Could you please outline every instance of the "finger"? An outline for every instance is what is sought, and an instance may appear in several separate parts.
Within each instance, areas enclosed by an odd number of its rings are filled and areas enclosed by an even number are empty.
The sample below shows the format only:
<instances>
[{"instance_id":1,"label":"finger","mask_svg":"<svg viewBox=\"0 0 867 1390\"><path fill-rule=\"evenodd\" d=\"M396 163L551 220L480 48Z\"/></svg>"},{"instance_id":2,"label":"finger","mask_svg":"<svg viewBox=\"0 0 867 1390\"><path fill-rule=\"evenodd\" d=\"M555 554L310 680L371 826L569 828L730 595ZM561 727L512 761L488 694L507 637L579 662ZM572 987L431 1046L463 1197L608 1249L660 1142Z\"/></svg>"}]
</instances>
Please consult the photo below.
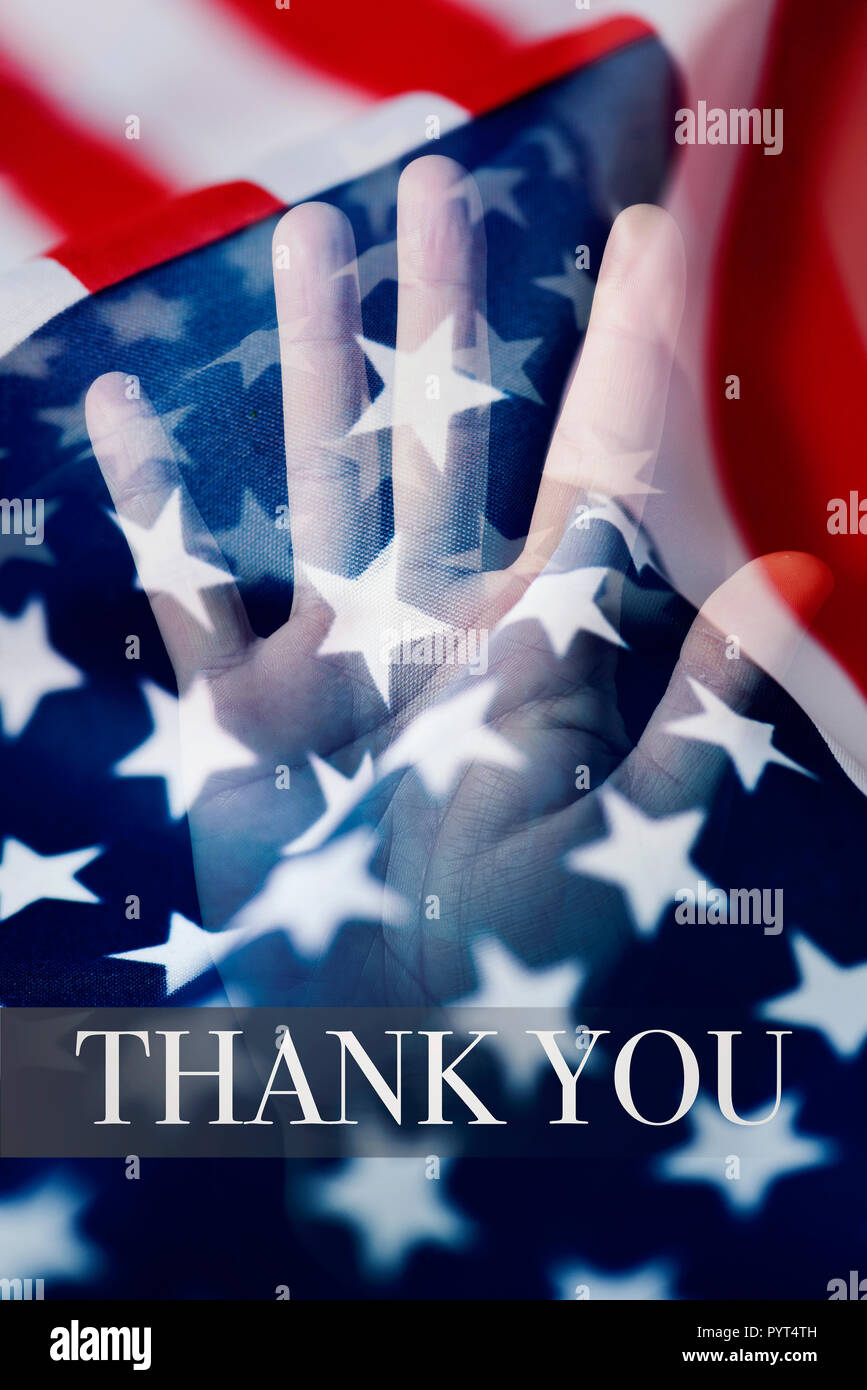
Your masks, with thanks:
<instances>
[{"instance_id":1,"label":"finger","mask_svg":"<svg viewBox=\"0 0 867 1390\"><path fill-rule=\"evenodd\" d=\"M217 671L242 659L253 638L245 609L219 550L183 484L166 434L147 397L127 399L127 376L111 372L95 380L86 397L86 418L93 449L109 490L120 525L133 552L141 586L145 589L181 690L199 673Z\"/></svg>"},{"instance_id":2,"label":"finger","mask_svg":"<svg viewBox=\"0 0 867 1390\"><path fill-rule=\"evenodd\" d=\"M396 533L407 569L443 575L442 567L478 547L486 492L490 379L485 312L485 239L481 203L474 181L457 162L437 155L414 160L401 175L398 194L398 302L392 446L392 474Z\"/></svg>"},{"instance_id":3,"label":"finger","mask_svg":"<svg viewBox=\"0 0 867 1390\"><path fill-rule=\"evenodd\" d=\"M635 205L624 210L614 222L602 261L584 345L555 430L545 465L525 550L513 567L519 572L537 573L551 556L578 503L590 494L624 500L634 520L640 521L644 500L652 488L652 476L663 428L670 377L685 294L685 256L680 232L670 215L654 205Z\"/></svg>"},{"instance_id":4,"label":"finger","mask_svg":"<svg viewBox=\"0 0 867 1390\"><path fill-rule=\"evenodd\" d=\"M363 505L375 506L379 467L374 434L349 436L368 402L364 356L360 343L361 315L354 238L350 222L340 210L322 202L300 204L281 219L274 232L274 280L281 353L284 429L290 523L294 561L342 573L358 572L371 558L372 528L363 523Z\"/></svg>"},{"instance_id":5,"label":"finger","mask_svg":"<svg viewBox=\"0 0 867 1390\"><path fill-rule=\"evenodd\" d=\"M712 708L717 700L734 714L749 718L769 685L769 674L782 679L807 628L834 586L828 567L816 557L799 552L780 552L749 562L726 581L706 601L689 630L667 690L635 748L609 783L649 812L659 814L688 806L707 804L731 762L731 752L718 744L678 734L678 727L685 719L693 720L706 706L699 693L704 691ZM754 774L746 763L740 766L747 790L754 790ZM740 726L745 740L750 733L746 726Z\"/></svg>"}]
</instances>

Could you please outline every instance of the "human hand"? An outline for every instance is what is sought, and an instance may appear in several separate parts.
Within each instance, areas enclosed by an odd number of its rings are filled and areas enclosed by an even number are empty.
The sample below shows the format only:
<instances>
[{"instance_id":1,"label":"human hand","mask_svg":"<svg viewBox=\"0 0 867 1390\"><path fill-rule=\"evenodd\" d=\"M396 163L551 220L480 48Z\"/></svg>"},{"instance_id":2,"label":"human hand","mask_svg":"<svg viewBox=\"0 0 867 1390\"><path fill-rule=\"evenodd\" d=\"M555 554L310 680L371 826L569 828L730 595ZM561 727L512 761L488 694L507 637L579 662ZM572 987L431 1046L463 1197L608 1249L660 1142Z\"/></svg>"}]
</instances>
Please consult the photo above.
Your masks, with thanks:
<instances>
[{"instance_id":1,"label":"human hand","mask_svg":"<svg viewBox=\"0 0 867 1390\"><path fill-rule=\"evenodd\" d=\"M397 353L364 344L387 384L370 405L353 238L344 215L326 204L304 204L283 217L273 237L295 597L287 623L266 638L255 636L215 542L196 513L159 422L144 399L128 400L122 375L102 376L88 394L91 439L173 665L181 698L181 745L198 890L205 924L241 933L283 926L302 957L327 957L338 919L316 937L335 874L343 879L345 916L358 947L341 952L341 996L367 1002L454 998L469 978L466 945L479 930L494 930L524 955L538 959L585 952L604 958L620 948L634 925L576 866L619 808L640 807L645 817L697 815L712 793L719 759L688 756L666 726L697 707L690 678L743 714L762 682L758 666L724 659L722 631L707 611L697 619L662 703L639 739L626 732L616 685L623 624L653 642L655 613L628 578L600 557L593 512L623 498L639 545L642 502L651 487L685 287L682 246L674 223L656 207L633 207L617 218L601 269L584 347L548 452L529 533L518 556L489 557L478 543L488 465L488 405L493 400L485 328L484 226L472 180L452 161L431 156L406 169L399 191ZM805 616L821 598L825 575L809 557L777 558L764 568ZM368 445L373 430L390 427L395 537L378 553L377 464ZM723 605L745 591L733 580Z\"/></svg>"}]
</instances>

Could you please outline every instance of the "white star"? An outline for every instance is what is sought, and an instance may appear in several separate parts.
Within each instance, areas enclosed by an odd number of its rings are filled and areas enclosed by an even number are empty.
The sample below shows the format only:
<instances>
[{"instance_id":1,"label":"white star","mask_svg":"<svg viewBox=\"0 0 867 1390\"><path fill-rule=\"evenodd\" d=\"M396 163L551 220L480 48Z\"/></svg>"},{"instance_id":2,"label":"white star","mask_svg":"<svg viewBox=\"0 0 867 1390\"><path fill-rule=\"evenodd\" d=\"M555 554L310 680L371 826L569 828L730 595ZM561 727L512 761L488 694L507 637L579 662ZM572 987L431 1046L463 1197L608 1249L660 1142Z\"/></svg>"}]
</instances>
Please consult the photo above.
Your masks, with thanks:
<instances>
[{"instance_id":1,"label":"white star","mask_svg":"<svg viewBox=\"0 0 867 1390\"><path fill-rule=\"evenodd\" d=\"M398 541L394 538L359 576L351 578L308 566L303 571L335 614L327 635L318 649L320 655L358 652L363 656L370 674L385 703L389 704L390 655L392 650L406 640L413 642L430 634L450 630L448 624L434 618L397 597Z\"/></svg>"},{"instance_id":2,"label":"white star","mask_svg":"<svg viewBox=\"0 0 867 1390\"><path fill-rule=\"evenodd\" d=\"M611 498L602 494L590 493L588 497L589 505L581 504L571 526L577 530L587 529L588 523L594 520L604 521L613 527L621 534L633 563L635 570L639 573L647 564L658 571L658 567L651 556L650 545L643 528L637 525L627 513Z\"/></svg>"},{"instance_id":3,"label":"white star","mask_svg":"<svg viewBox=\"0 0 867 1390\"><path fill-rule=\"evenodd\" d=\"M559 133L544 126L525 132L521 139L522 144L537 144L543 149L551 176L560 179L569 177L575 165L575 160L572 150Z\"/></svg>"},{"instance_id":4,"label":"white star","mask_svg":"<svg viewBox=\"0 0 867 1390\"><path fill-rule=\"evenodd\" d=\"M190 314L190 310L183 300L168 300L146 288L141 288L134 291L121 300L111 300L97 304L99 314L112 330L118 341L126 345L146 340L155 339L168 342L178 342L184 335L186 321Z\"/></svg>"},{"instance_id":5,"label":"white star","mask_svg":"<svg viewBox=\"0 0 867 1390\"><path fill-rule=\"evenodd\" d=\"M63 341L57 338L38 338L34 337L22 343L11 352L0 359L0 375L15 375L25 378L43 380L50 378L55 359L64 351Z\"/></svg>"},{"instance_id":6,"label":"white star","mask_svg":"<svg viewBox=\"0 0 867 1390\"><path fill-rule=\"evenodd\" d=\"M76 879L75 875L101 853L101 847L97 846L53 855L41 855L15 838L6 838L3 843L2 859L0 863L0 920L5 920L30 905L45 899L61 900L84 903L98 903L100 899Z\"/></svg>"},{"instance_id":7,"label":"white star","mask_svg":"<svg viewBox=\"0 0 867 1390\"><path fill-rule=\"evenodd\" d=\"M375 784L373 761L369 752L365 752L357 771L349 777L344 776L340 771L313 753L309 754L309 760L325 803L325 808L315 822L305 831L283 847L282 853L288 855L302 853L320 847Z\"/></svg>"},{"instance_id":8,"label":"white star","mask_svg":"<svg viewBox=\"0 0 867 1390\"><path fill-rule=\"evenodd\" d=\"M193 464L192 460L181 442L175 437L175 432L195 407L191 404L178 407L160 414L152 410L135 416L134 422L136 451L141 458L154 461L161 460L176 464Z\"/></svg>"},{"instance_id":9,"label":"white star","mask_svg":"<svg viewBox=\"0 0 867 1390\"><path fill-rule=\"evenodd\" d=\"M669 1301L677 1299L672 1290L672 1270L664 1263L650 1263L618 1274L585 1265L562 1267L554 1272L553 1279L560 1300L583 1301Z\"/></svg>"},{"instance_id":10,"label":"white star","mask_svg":"<svg viewBox=\"0 0 867 1390\"><path fill-rule=\"evenodd\" d=\"M169 810L172 817L178 820L191 807L212 775L256 764L255 755L242 743L222 728L217 720L210 691L204 680L195 680L179 700L150 681L143 681L142 688L154 727L149 738L114 766L115 775L126 777L161 777L165 779Z\"/></svg>"},{"instance_id":11,"label":"white star","mask_svg":"<svg viewBox=\"0 0 867 1390\"><path fill-rule=\"evenodd\" d=\"M433 1243L459 1249L470 1241L473 1229L469 1221L450 1207L443 1192L443 1178L429 1179L426 1175L425 1159L421 1157L354 1158L339 1171L313 1180L309 1188L310 1207L322 1217L349 1222L355 1227L359 1239L361 1260L368 1273L376 1278L398 1273L418 1245ZM440 1173L447 1166L441 1162Z\"/></svg>"},{"instance_id":12,"label":"white star","mask_svg":"<svg viewBox=\"0 0 867 1390\"><path fill-rule=\"evenodd\" d=\"M531 1008L563 1010L568 1020L568 1007L573 1001L585 973L569 961L550 967L529 968L492 934L475 938L471 947L477 983L476 990L458 1000L460 1008Z\"/></svg>"},{"instance_id":13,"label":"white star","mask_svg":"<svg viewBox=\"0 0 867 1390\"><path fill-rule=\"evenodd\" d=\"M729 754L744 788L749 792L755 789L766 767L770 764L776 764L810 777L814 775L772 746L774 726L736 714L718 697L690 676L689 685L702 706L702 712L673 721L665 726L665 731L678 737L695 739L700 742L721 747Z\"/></svg>"},{"instance_id":14,"label":"white star","mask_svg":"<svg viewBox=\"0 0 867 1390\"><path fill-rule=\"evenodd\" d=\"M827 1142L805 1137L794 1132L793 1126L799 1105L792 1097L783 1097L776 1117L765 1125L733 1126L708 1099L699 1096L690 1113L695 1134L690 1144L659 1157L654 1167L663 1179L714 1183L733 1211L745 1215L758 1210L769 1188L784 1174L803 1170L832 1161L832 1148ZM737 1157L740 1167L740 1177L726 1178L729 1157ZM762 1105L742 1118L756 1120L768 1113L770 1105Z\"/></svg>"},{"instance_id":15,"label":"white star","mask_svg":"<svg viewBox=\"0 0 867 1390\"><path fill-rule=\"evenodd\" d=\"M136 587L152 592L169 594L197 621L210 632L214 628L201 596L201 590L231 582L231 576L227 571L188 553L184 545L181 509L181 488L175 488L154 524L148 528L114 513L112 517L123 532L132 551L137 571Z\"/></svg>"},{"instance_id":16,"label":"white star","mask_svg":"<svg viewBox=\"0 0 867 1390\"><path fill-rule=\"evenodd\" d=\"M766 1002L759 1011L761 1016L805 1025L822 1031L837 1053L844 1058L857 1056L867 1036L867 963L842 966L818 948L802 934L796 933L791 940L800 973L800 983L797 989Z\"/></svg>"},{"instance_id":17,"label":"white star","mask_svg":"<svg viewBox=\"0 0 867 1390\"><path fill-rule=\"evenodd\" d=\"M626 644L595 603L599 589L612 571L604 567L587 567L558 573L543 573L532 582L518 601L498 626L498 632L525 620L536 620L541 624L555 653L563 659L579 632L588 632L624 648Z\"/></svg>"},{"instance_id":18,"label":"white star","mask_svg":"<svg viewBox=\"0 0 867 1390\"><path fill-rule=\"evenodd\" d=\"M110 959L162 966L165 970L166 995L171 995L195 979L218 966L220 961L232 954L251 939L250 932L231 929L220 932L209 932L189 920L177 911L171 914L169 936L165 942L113 954Z\"/></svg>"},{"instance_id":19,"label":"white star","mask_svg":"<svg viewBox=\"0 0 867 1390\"><path fill-rule=\"evenodd\" d=\"M236 577L250 583L272 576L278 580L285 580L291 572L289 540L288 530L277 528L277 518L268 514L261 505L251 488L245 486L239 519L236 525L216 532L215 538L221 549L231 562ZM284 564L278 563L281 549L284 553Z\"/></svg>"},{"instance_id":20,"label":"white star","mask_svg":"<svg viewBox=\"0 0 867 1390\"><path fill-rule=\"evenodd\" d=\"M86 444L90 447L90 439L85 416L85 392L70 406L44 408L37 411L37 419L58 428L61 432L58 447L63 449L70 448L78 444Z\"/></svg>"},{"instance_id":21,"label":"white star","mask_svg":"<svg viewBox=\"0 0 867 1390\"><path fill-rule=\"evenodd\" d=\"M280 363L280 344L277 329L258 329L246 336L239 344L205 366L196 370L196 374L220 365L235 362L241 367L242 386L246 389L257 380L269 367Z\"/></svg>"},{"instance_id":22,"label":"white star","mask_svg":"<svg viewBox=\"0 0 867 1390\"><path fill-rule=\"evenodd\" d=\"M480 194L481 209L473 197L468 200L471 211L471 221L475 222L495 211L522 227L527 226L527 220L514 195L515 188L527 181L527 172L522 169L498 168L486 166L475 170L468 178L455 185L455 193L459 195L464 188L475 182Z\"/></svg>"},{"instance_id":23,"label":"white star","mask_svg":"<svg viewBox=\"0 0 867 1390\"><path fill-rule=\"evenodd\" d=\"M100 1261L94 1250L78 1232L78 1223L91 1198L76 1186L56 1175L30 1184L26 1189L0 1197L0 1244L4 1276L79 1281L91 1275Z\"/></svg>"},{"instance_id":24,"label":"white star","mask_svg":"<svg viewBox=\"0 0 867 1390\"><path fill-rule=\"evenodd\" d=\"M496 693L496 681L485 680L434 705L412 720L379 760L377 770L381 777L401 767L413 767L432 796L442 799L450 792L462 769L475 762L515 769L526 766L526 757L484 720Z\"/></svg>"},{"instance_id":25,"label":"white star","mask_svg":"<svg viewBox=\"0 0 867 1390\"><path fill-rule=\"evenodd\" d=\"M235 926L253 931L283 929L299 953L312 958L327 949L344 922L358 920L398 924L408 919L408 904L400 895L370 873L370 863L378 847L378 836L369 826L353 830L314 853L283 860L272 869L262 889L235 917Z\"/></svg>"},{"instance_id":26,"label":"white star","mask_svg":"<svg viewBox=\"0 0 867 1390\"><path fill-rule=\"evenodd\" d=\"M697 871L689 855L705 821L703 811L693 810L656 818L646 816L619 793L606 786L600 792L609 832L605 838L571 851L566 858L567 866L574 872L615 884L626 897L639 931L653 933L664 909L686 885L695 882Z\"/></svg>"},{"instance_id":27,"label":"white star","mask_svg":"<svg viewBox=\"0 0 867 1390\"><path fill-rule=\"evenodd\" d=\"M172 817L178 819L185 814L186 804L181 773L178 700L151 682L143 681L141 688L148 705L154 730L145 741L113 767L114 774L123 777L161 777L165 779L169 810Z\"/></svg>"},{"instance_id":28,"label":"white star","mask_svg":"<svg viewBox=\"0 0 867 1390\"><path fill-rule=\"evenodd\" d=\"M576 456L580 457L582 474L586 487L607 497L659 495L662 490L638 476L642 471L653 466L656 453L654 448L613 449L609 440L605 438L605 431L592 423L586 426L580 421L573 426L572 439L565 441L555 432L545 465L545 475L553 481L566 483L573 488L575 479Z\"/></svg>"},{"instance_id":29,"label":"white star","mask_svg":"<svg viewBox=\"0 0 867 1390\"><path fill-rule=\"evenodd\" d=\"M562 275L537 278L533 282L541 288L566 298L571 302L578 331L582 334L588 325L595 286L595 282L585 269L575 266L571 258L567 253L563 253L564 272Z\"/></svg>"},{"instance_id":30,"label":"white star","mask_svg":"<svg viewBox=\"0 0 867 1390\"><path fill-rule=\"evenodd\" d=\"M584 973L569 961L551 967L530 969L495 937L490 935L477 938L471 946L477 984L475 991L457 1000L458 1009L535 1010L539 1012L539 1022L528 1023L525 1013L520 1013L515 1022L503 1015L500 1031L498 1055L502 1060L510 1081L516 1089L530 1089L539 1073L550 1071L551 1065L537 1038L526 1035L526 1026L572 1032L569 1008L584 978Z\"/></svg>"},{"instance_id":31,"label":"white star","mask_svg":"<svg viewBox=\"0 0 867 1390\"><path fill-rule=\"evenodd\" d=\"M401 352L363 337L358 338L361 346L385 384L384 388L351 429L349 434L362 434L391 427L410 426L440 472L445 468L448 434L452 416L504 398L504 393L453 368L453 316L441 323L428 339L412 352ZM399 390L394 389L398 378Z\"/></svg>"},{"instance_id":32,"label":"white star","mask_svg":"<svg viewBox=\"0 0 867 1390\"><path fill-rule=\"evenodd\" d=\"M543 338L505 340L500 337L480 313L476 315L476 343L487 341L491 364L491 378L509 395L522 397L541 404L543 400L525 371L524 366L542 342ZM455 365L468 371L472 370L476 347L469 347L455 350L454 357Z\"/></svg>"},{"instance_id":33,"label":"white star","mask_svg":"<svg viewBox=\"0 0 867 1390\"><path fill-rule=\"evenodd\" d=\"M190 464L194 462L175 435L176 430L196 407L192 404L174 408L161 414L154 413L137 419L136 426L141 439L145 430L151 432L153 437L153 446L144 456L154 459L169 459L178 464Z\"/></svg>"},{"instance_id":34,"label":"white star","mask_svg":"<svg viewBox=\"0 0 867 1390\"><path fill-rule=\"evenodd\" d=\"M9 619L0 614L0 709L2 713L4 730L7 736L16 736L24 729L43 697L59 691L77 688L85 682L81 671L54 651L49 640L43 600L33 597L18 618Z\"/></svg>"},{"instance_id":35,"label":"white star","mask_svg":"<svg viewBox=\"0 0 867 1390\"><path fill-rule=\"evenodd\" d=\"M272 236L270 226L266 225L262 228L254 227L232 238L224 253L226 261L240 272L245 290L252 295L259 295L269 291L273 292Z\"/></svg>"}]
</instances>

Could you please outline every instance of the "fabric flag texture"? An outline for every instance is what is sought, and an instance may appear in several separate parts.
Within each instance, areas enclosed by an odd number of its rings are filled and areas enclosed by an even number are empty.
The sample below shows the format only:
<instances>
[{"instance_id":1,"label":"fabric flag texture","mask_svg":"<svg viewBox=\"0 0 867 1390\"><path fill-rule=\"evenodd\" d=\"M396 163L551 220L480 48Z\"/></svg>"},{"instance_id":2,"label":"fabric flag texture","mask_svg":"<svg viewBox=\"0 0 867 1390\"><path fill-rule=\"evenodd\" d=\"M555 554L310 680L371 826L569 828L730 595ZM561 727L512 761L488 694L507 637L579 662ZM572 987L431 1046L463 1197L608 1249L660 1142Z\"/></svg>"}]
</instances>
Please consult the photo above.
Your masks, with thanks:
<instances>
[{"instance_id":1,"label":"fabric flag texture","mask_svg":"<svg viewBox=\"0 0 867 1390\"><path fill-rule=\"evenodd\" d=\"M525 536L548 440L589 313L594 278L575 264L579 245L597 268L614 216L633 202L661 202L676 175L671 129L684 89L667 49L638 22L588 49L581 65L540 67L532 91L490 93L469 117L465 92L397 99L365 116L331 178L315 183L323 145L300 147L294 192L250 183L212 199L208 239L193 245L202 203L169 219L182 248L143 256L137 231L119 231L25 270L4 327L11 340L0 362L0 441L5 497L45 499L44 543L27 547L21 534L0 536L0 698L2 705L3 859L0 872L0 1004L81 1005L222 1002L225 960L184 971L169 947L199 929L188 833L165 776L133 760L159 723L160 701L175 692L171 669L89 444L82 400L95 377L115 369L139 377L163 422L198 510L221 544L259 633L283 622L292 599L292 550L275 520L286 495L270 239L283 206L314 195L343 209L356 232L366 340L394 346L395 200L400 169L429 148L423 122L439 118L437 148L475 173L485 213L493 388L485 524L507 540ZM825 1279L851 1266L853 1213L867 1225L857 1145L859 1118L847 1099L854 1072L864 1079L864 1001L844 986L864 956L852 944L861 901L854 871L867 826L864 798L796 699L775 687L759 717L773 725L773 756L753 767L733 761L706 817L696 857L709 884L780 884L795 938L660 930L642 935L605 985L624 1018L645 1018L649 1002L706 1030L721 1010L726 1028L803 1024L790 1054L788 1080L796 1102L761 1150L739 1133L746 1181L736 1200L710 1160L733 1141L698 1112L687 1145L654 1130L655 1149L594 1156L580 1167L518 1160L455 1163L437 1184L420 1181L410 1159L307 1165L155 1162L133 1205L115 1164L4 1164L0 1179L0 1240L23 1210L55 1232L54 1296L269 1297L284 1283L308 1297L567 1297L588 1277L606 1283L611 1298L821 1297ZM644 566L611 519L595 522L600 560L623 573L660 620L655 668L623 651L616 681L627 725L640 731L655 707L708 575L681 582L650 506ZM311 975L301 949L261 931L261 969L246 974L247 1004L341 1001L341 951ZM471 961L481 991L485 969L528 969L504 951ZM390 495L383 467L377 518L382 546L392 534ZM725 747L712 703L698 698L693 716ZM579 968L554 977L565 1008L573 1004ZM767 1100L766 1078L749 1078L743 1110ZM535 955L533 972L565 970L563 959ZM139 921L123 915L129 893L147 905ZM835 1021L837 997L849 1014L845 1047ZM141 636L140 660L123 659L128 634ZM582 992L575 1028L600 1000ZM42 896L48 875L59 896Z\"/></svg>"}]
</instances>

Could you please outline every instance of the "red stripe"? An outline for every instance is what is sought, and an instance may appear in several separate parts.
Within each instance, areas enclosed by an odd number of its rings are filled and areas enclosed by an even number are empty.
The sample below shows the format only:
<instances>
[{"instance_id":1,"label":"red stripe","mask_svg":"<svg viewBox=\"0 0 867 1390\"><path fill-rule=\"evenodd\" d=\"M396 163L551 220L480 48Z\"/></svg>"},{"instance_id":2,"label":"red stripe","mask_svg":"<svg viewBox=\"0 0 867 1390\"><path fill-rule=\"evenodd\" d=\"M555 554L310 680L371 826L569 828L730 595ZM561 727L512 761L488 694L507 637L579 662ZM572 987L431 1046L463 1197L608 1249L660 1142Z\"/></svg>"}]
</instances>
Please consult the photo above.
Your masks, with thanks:
<instances>
[{"instance_id":1,"label":"red stripe","mask_svg":"<svg viewBox=\"0 0 867 1390\"><path fill-rule=\"evenodd\" d=\"M356 0L293 0L291 9L277 9L272 0L222 0L273 45L325 73L368 94L385 97L416 90L435 91L462 103L481 53L486 63L499 64L513 47L508 36L491 21L448 0L377 0L373 8Z\"/></svg>"},{"instance_id":2,"label":"red stripe","mask_svg":"<svg viewBox=\"0 0 867 1390\"><path fill-rule=\"evenodd\" d=\"M0 129L3 133L0 167L26 201L60 229L73 236L89 232L91 228L140 211L174 191L166 183L107 142L80 129L0 58Z\"/></svg>"},{"instance_id":3,"label":"red stripe","mask_svg":"<svg viewBox=\"0 0 867 1390\"><path fill-rule=\"evenodd\" d=\"M373 10L355 0L292 0L291 9L279 9L267 0L221 0L277 48L341 82L374 96L385 97L420 89L444 95L475 112L489 109L565 72L653 31L638 19L617 19L586 27L538 45L529 44L475 12L449 0L378 0Z\"/></svg>"},{"instance_id":4,"label":"red stripe","mask_svg":"<svg viewBox=\"0 0 867 1390\"><path fill-rule=\"evenodd\" d=\"M256 185L246 182L237 182L208 188L165 201L149 209L146 215L130 219L128 224L120 226L116 223L87 238L63 243L48 254L65 266L91 291L95 292L155 265L195 249L203 244L229 234L280 209L283 205Z\"/></svg>"},{"instance_id":5,"label":"red stripe","mask_svg":"<svg viewBox=\"0 0 867 1390\"><path fill-rule=\"evenodd\" d=\"M863 7L827 6L818 26L812 0L792 0L781 8L763 89L754 105L785 110L784 149L778 157L764 157L760 147L744 148L734 202L722 249L711 330L708 394L726 488L755 554L794 547L821 557L835 574L835 590L812 626L867 694L867 647L864 642L863 596L867 587L867 541L862 534L828 534L828 500L866 494L864 463L867 446L867 348L856 314L867 298L867 272L860 260L860 285L845 281L832 246L834 229L867 245L867 205L857 178L835 203L826 187L836 150L850 145L852 166L862 174L867 160L867 125L850 114L845 97L854 98L863 111L867 77L867 26ZM731 372L741 377L741 400L726 401L721 385Z\"/></svg>"}]
</instances>

